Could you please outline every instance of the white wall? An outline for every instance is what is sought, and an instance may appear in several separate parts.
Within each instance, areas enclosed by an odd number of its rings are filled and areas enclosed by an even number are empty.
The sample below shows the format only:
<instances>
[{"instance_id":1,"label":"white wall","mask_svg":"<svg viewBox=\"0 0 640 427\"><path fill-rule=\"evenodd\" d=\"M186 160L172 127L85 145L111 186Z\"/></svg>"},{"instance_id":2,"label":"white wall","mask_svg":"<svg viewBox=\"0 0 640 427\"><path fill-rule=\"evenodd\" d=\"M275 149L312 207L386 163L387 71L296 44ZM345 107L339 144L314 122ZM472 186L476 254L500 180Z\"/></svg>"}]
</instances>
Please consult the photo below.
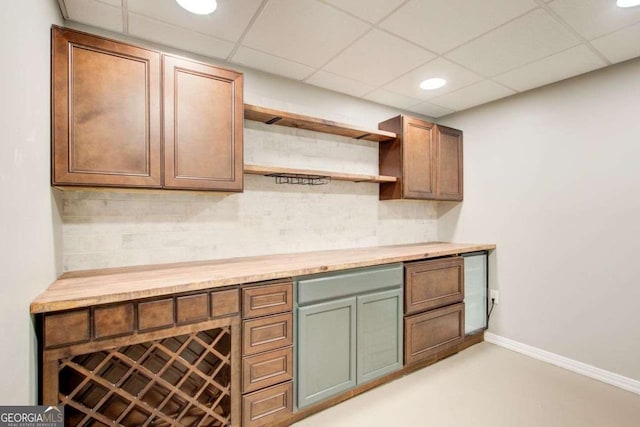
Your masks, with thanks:
<instances>
[{"instance_id":1,"label":"white wall","mask_svg":"<svg viewBox=\"0 0 640 427\"><path fill-rule=\"evenodd\" d=\"M0 83L0 128L2 132L0 147L0 185L3 194L0 221L2 225L0 283L2 287L0 302L0 364L3 368L0 392L0 404L32 404L36 402L36 344L29 312L29 305L32 299L54 280L62 264L57 262L56 254L60 254L60 220L50 186L49 172L50 158L50 61L50 25L62 22L59 10L55 0L23 0L3 3L0 15L0 55L3 59Z\"/></svg>"},{"instance_id":2,"label":"white wall","mask_svg":"<svg viewBox=\"0 0 640 427\"><path fill-rule=\"evenodd\" d=\"M255 255L419 242L437 240L437 204L428 202L402 201L378 201L378 184L365 183L333 182L325 186L298 186L276 185L273 178L245 175L245 193L238 194L167 192L155 193L89 192L65 192L63 214L64 270L74 270ZM366 174L378 174L378 144L302 130L245 121L245 163L260 164ZM70 24L86 31L126 40L241 70L245 73L245 102L377 129L378 122L399 114L399 110L276 76L206 58L91 28Z\"/></svg>"},{"instance_id":3,"label":"white wall","mask_svg":"<svg viewBox=\"0 0 640 427\"><path fill-rule=\"evenodd\" d=\"M635 379L640 380L640 266L638 258L640 223L640 59L444 118L443 122L465 131L465 201L457 206L442 204L439 208L439 238L445 240L497 243L497 250L491 261L493 286L500 289L500 304L494 311L489 329L496 334Z\"/></svg>"}]
</instances>

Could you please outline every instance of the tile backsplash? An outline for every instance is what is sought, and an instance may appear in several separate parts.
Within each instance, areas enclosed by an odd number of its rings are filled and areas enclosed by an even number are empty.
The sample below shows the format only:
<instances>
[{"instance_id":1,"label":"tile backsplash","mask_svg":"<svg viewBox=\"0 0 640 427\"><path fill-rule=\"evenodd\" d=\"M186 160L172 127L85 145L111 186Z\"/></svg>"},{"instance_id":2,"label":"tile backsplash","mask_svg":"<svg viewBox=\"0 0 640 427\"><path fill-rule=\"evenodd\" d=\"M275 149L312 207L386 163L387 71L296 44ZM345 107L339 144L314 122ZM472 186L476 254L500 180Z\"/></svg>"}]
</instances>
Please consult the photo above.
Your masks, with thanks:
<instances>
[{"instance_id":1,"label":"tile backsplash","mask_svg":"<svg viewBox=\"0 0 640 427\"><path fill-rule=\"evenodd\" d=\"M245 191L240 194L167 191L140 192L102 191L64 191L62 207L64 271L269 254L419 242L437 239L437 205L431 202L378 200L378 184L342 182L336 181L320 186L278 185L269 177L245 175ZM246 121L245 126L245 163L370 174L378 174L378 144L369 142Z\"/></svg>"}]
</instances>

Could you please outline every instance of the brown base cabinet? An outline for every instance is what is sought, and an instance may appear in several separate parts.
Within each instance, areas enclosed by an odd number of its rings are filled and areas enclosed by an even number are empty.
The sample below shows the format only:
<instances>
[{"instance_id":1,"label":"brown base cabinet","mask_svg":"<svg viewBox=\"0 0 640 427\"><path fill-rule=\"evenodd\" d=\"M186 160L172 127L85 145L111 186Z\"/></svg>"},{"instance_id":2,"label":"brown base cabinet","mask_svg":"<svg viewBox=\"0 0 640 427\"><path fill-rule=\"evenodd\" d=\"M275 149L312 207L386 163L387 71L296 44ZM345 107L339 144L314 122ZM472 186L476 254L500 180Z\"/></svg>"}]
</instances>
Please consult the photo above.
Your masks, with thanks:
<instances>
[{"instance_id":1,"label":"brown base cabinet","mask_svg":"<svg viewBox=\"0 0 640 427\"><path fill-rule=\"evenodd\" d=\"M404 357L405 365L409 365L429 358L449 348L459 345L464 339L464 306L462 302L464 298L464 262L461 256L443 258L405 263L405 306L404 329Z\"/></svg>"},{"instance_id":2,"label":"brown base cabinet","mask_svg":"<svg viewBox=\"0 0 640 427\"><path fill-rule=\"evenodd\" d=\"M242 354L243 358L242 365L242 425L248 427L269 426L290 416L293 410L293 360L294 356L293 339L293 283L288 281L249 285L242 289L242 330Z\"/></svg>"},{"instance_id":3,"label":"brown base cabinet","mask_svg":"<svg viewBox=\"0 0 640 427\"><path fill-rule=\"evenodd\" d=\"M103 425L173 425L240 426L240 338L239 293L237 289L183 294L155 299L148 299L40 315L41 328L42 368L40 374L40 399L42 405L63 405L66 426Z\"/></svg>"}]
</instances>

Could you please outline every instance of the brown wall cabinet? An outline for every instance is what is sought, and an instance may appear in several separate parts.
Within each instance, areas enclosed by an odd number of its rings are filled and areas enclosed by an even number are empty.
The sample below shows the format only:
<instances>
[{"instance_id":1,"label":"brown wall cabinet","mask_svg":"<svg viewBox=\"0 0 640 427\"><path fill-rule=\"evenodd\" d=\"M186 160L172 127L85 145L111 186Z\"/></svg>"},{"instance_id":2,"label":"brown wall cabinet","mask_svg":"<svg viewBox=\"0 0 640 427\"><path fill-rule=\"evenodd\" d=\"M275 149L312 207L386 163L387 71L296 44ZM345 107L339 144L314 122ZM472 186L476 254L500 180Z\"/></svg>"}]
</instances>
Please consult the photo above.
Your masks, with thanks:
<instances>
[{"instance_id":1,"label":"brown wall cabinet","mask_svg":"<svg viewBox=\"0 0 640 427\"><path fill-rule=\"evenodd\" d=\"M243 74L68 29L53 27L52 32L52 119L53 125L52 146L52 185L133 187L233 191L243 191Z\"/></svg>"},{"instance_id":2,"label":"brown wall cabinet","mask_svg":"<svg viewBox=\"0 0 640 427\"><path fill-rule=\"evenodd\" d=\"M459 201L463 200L463 172L462 131L450 128L407 116L398 116L379 124L380 129L396 133L398 137L391 141L381 143L379 158L380 174L394 176L399 178L397 182L385 183L380 184L380 200L399 199L444 200Z\"/></svg>"}]
</instances>

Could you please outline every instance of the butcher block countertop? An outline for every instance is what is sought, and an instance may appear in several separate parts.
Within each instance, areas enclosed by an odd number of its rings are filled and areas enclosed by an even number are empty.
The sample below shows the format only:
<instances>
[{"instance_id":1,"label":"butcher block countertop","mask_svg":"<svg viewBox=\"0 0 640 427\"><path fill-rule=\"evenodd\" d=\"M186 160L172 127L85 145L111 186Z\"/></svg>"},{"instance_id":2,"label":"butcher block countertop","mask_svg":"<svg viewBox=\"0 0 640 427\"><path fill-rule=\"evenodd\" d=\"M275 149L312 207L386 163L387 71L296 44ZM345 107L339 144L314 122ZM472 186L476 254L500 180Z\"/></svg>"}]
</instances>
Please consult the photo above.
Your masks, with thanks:
<instances>
[{"instance_id":1,"label":"butcher block countertop","mask_svg":"<svg viewBox=\"0 0 640 427\"><path fill-rule=\"evenodd\" d=\"M306 275L310 274L459 254L478 251L496 249L494 244L473 244L431 242L427 243L369 247L364 248L270 255L181 263L70 272L65 273L31 303L31 314L43 313L185 292Z\"/></svg>"}]
</instances>

